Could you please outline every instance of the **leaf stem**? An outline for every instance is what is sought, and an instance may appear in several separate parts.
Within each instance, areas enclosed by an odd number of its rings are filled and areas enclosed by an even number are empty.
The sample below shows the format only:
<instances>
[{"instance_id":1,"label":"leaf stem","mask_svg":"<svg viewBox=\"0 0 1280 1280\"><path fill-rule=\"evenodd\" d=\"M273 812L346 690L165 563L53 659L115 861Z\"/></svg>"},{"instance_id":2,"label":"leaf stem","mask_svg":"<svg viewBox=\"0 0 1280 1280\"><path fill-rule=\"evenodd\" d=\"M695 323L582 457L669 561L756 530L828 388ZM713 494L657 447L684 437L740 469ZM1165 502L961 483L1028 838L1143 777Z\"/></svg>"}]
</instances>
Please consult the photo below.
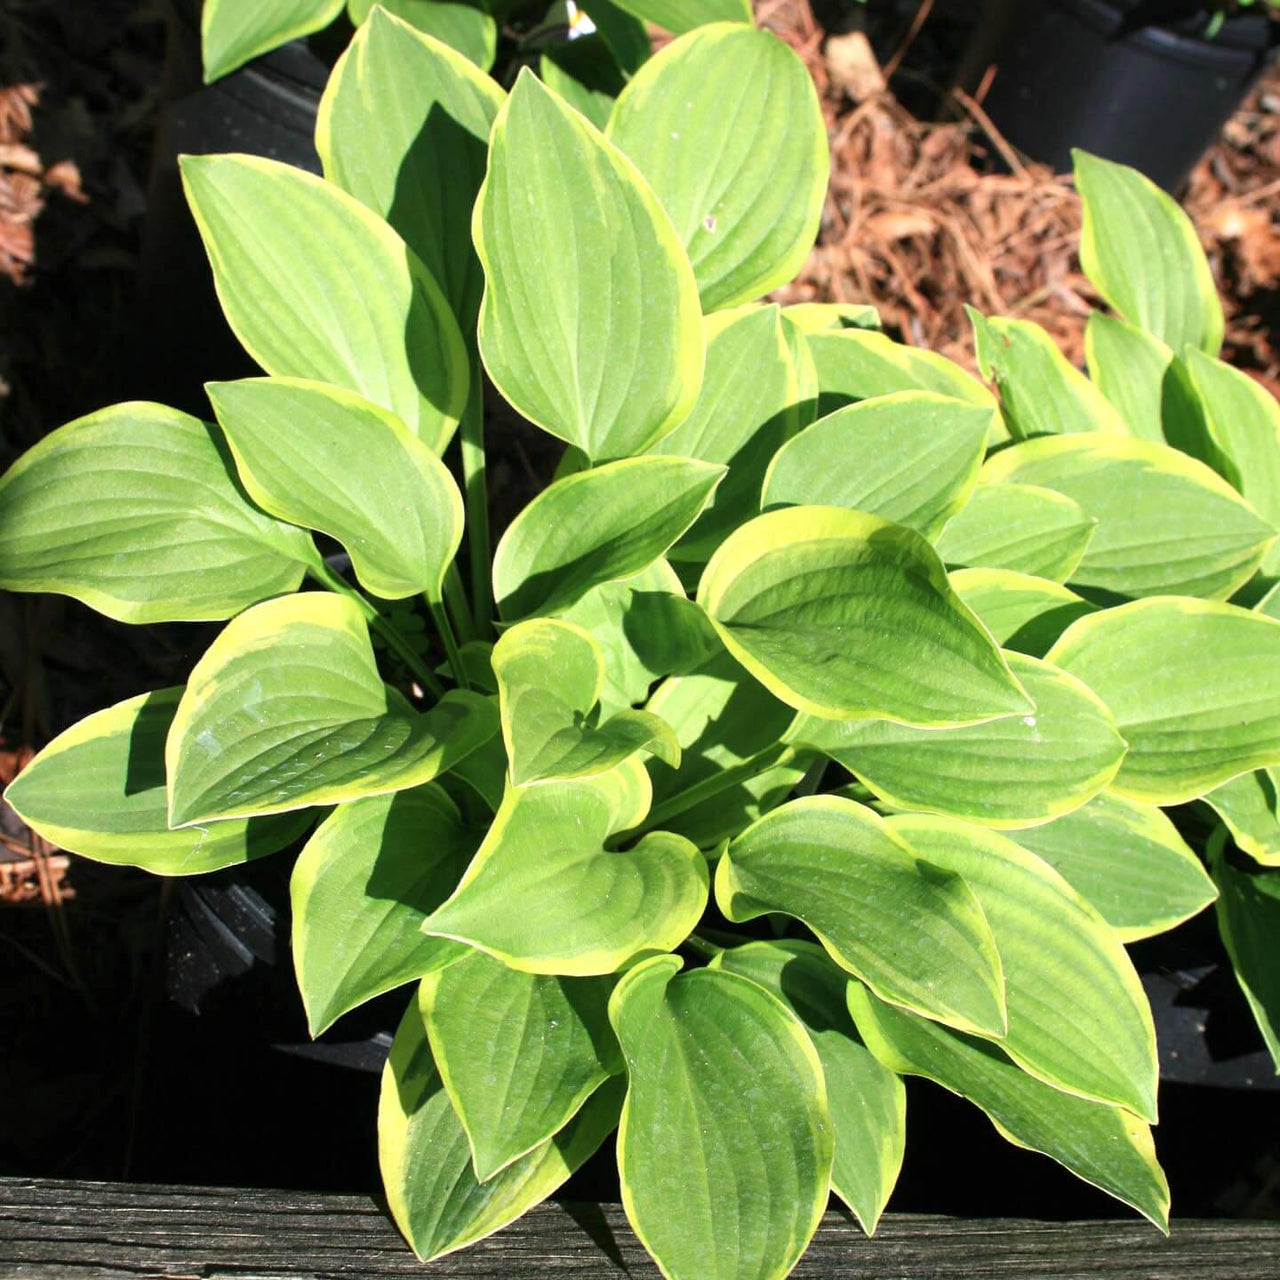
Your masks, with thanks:
<instances>
[{"instance_id":1,"label":"leaf stem","mask_svg":"<svg viewBox=\"0 0 1280 1280\"><path fill-rule=\"evenodd\" d=\"M432 617L444 646L450 667L457 685L463 689L470 689L470 684L448 614L441 599L424 592L424 598L429 607Z\"/></svg>"},{"instance_id":2,"label":"leaf stem","mask_svg":"<svg viewBox=\"0 0 1280 1280\"><path fill-rule=\"evenodd\" d=\"M350 599L357 604L369 625L402 660L422 687L436 697L443 696L445 690L437 678L398 629L378 612L376 608L363 595L348 584L321 560L309 565L307 570L315 580L327 589Z\"/></svg>"},{"instance_id":3,"label":"leaf stem","mask_svg":"<svg viewBox=\"0 0 1280 1280\"><path fill-rule=\"evenodd\" d=\"M471 356L471 390L461 419L460 438L463 473L472 603L475 634L482 639L488 636L492 625L491 553L484 432L483 378L478 353L473 349Z\"/></svg>"},{"instance_id":4,"label":"leaf stem","mask_svg":"<svg viewBox=\"0 0 1280 1280\"><path fill-rule=\"evenodd\" d=\"M721 793L767 769L790 763L797 755L796 749L788 743L775 743L737 765L729 767L673 795L652 809L644 823L625 834L629 836L640 835L657 828L670 819Z\"/></svg>"},{"instance_id":5,"label":"leaf stem","mask_svg":"<svg viewBox=\"0 0 1280 1280\"><path fill-rule=\"evenodd\" d=\"M705 959L710 960L723 952L725 948L694 932L684 939L681 945Z\"/></svg>"},{"instance_id":6,"label":"leaf stem","mask_svg":"<svg viewBox=\"0 0 1280 1280\"><path fill-rule=\"evenodd\" d=\"M461 645L477 638L471 606L455 560L450 562L446 572L444 583L444 598L457 636Z\"/></svg>"}]
</instances>

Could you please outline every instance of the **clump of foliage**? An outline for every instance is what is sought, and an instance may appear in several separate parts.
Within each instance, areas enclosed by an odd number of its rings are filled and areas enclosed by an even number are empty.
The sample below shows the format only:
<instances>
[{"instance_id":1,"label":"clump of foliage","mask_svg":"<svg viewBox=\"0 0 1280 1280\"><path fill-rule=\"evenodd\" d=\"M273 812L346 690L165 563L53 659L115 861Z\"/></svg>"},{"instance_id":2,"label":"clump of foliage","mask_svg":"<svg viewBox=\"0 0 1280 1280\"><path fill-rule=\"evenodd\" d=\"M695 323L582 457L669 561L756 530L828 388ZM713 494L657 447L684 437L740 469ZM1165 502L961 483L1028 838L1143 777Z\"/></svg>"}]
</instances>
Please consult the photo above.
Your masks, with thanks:
<instances>
[{"instance_id":1,"label":"clump of foliage","mask_svg":"<svg viewBox=\"0 0 1280 1280\"><path fill-rule=\"evenodd\" d=\"M184 876L303 846L292 875L294 966L314 1034L375 995L414 983L385 1071L378 1120L383 1180L395 1220L424 1260L487 1236L554 1191L615 1130L625 1212L664 1273L682 1280L784 1275L802 1255L833 1190L873 1232L903 1159L906 1075L924 1075L974 1102L1002 1132L1167 1226L1168 1191L1153 1150L1158 1065L1151 1013L1123 944L1170 928L1217 900L1225 938L1274 1050L1280 998L1269 944L1280 918L1280 595L1280 419L1257 384L1217 360L1223 316L1188 220L1133 171L1081 155L1084 267L1113 310L1090 322L1088 379L1031 323L973 314L983 382L935 355L891 342L865 308L758 303L797 271L816 233L829 166L822 117L804 66L784 44L744 23L699 26L638 67L600 130L526 70L508 95L447 45L376 9L334 71L318 125L325 179L245 155L187 158L183 173L228 320L268 376L208 386L216 426L153 404L121 404L56 430L0 480L0 586L70 594L123 621L228 620L183 687L153 691L93 715L51 742L7 791L13 807L46 838L88 857ZM512 409L568 445L559 476L518 514L489 555L481 368ZM422 598L437 640L426 652L382 602ZM370 630L417 683L393 688L379 669ZM313 531L342 544L354 581L317 550Z\"/></svg>"}]
</instances>

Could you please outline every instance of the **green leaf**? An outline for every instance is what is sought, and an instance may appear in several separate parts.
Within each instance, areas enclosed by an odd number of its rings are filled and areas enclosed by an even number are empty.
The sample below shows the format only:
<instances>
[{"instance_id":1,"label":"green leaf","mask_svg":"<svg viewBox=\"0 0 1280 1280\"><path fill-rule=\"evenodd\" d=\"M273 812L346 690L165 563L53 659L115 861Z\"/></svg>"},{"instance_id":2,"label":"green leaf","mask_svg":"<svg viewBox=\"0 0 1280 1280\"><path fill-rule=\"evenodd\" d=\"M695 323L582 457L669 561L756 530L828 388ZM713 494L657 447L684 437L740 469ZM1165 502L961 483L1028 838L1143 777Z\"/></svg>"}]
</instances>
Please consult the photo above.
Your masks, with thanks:
<instances>
[{"instance_id":1,"label":"green leaf","mask_svg":"<svg viewBox=\"0 0 1280 1280\"><path fill-rule=\"evenodd\" d=\"M883 1003L858 983L848 984L848 1006L869 1048L894 1072L923 1076L972 1102L988 1115L999 1133L1013 1144L1048 1155L1080 1178L1132 1206L1168 1233L1169 1189L1157 1159L1149 1127L1124 1109L1083 1099L1045 1085L1016 1066L996 1046L950 1030Z\"/></svg>"},{"instance_id":2,"label":"green leaf","mask_svg":"<svg viewBox=\"0 0 1280 1280\"><path fill-rule=\"evenodd\" d=\"M837 964L862 979L884 998L960 1028L1000 1037L1006 1026L1001 958L978 900L963 879L923 860L870 809L840 797L814 796L794 800L759 819L729 844L716 869L716 902L729 920L746 921L772 911L796 917L813 930Z\"/></svg>"},{"instance_id":3,"label":"green leaf","mask_svg":"<svg viewBox=\"0 0 1280 1280\"><path fill-rule=\"evenodd\" d=\"M487 175L475 208L472 234L485 272L486 286L479 322L479 348L488 372L501 393L524 417L578 448L596 462L640 453L676 426L690 412L699 391L704 354L696 281L669 218L633 163L525 68L494 124Z\"/></svg>"},{"instance_id":4,"label":"green leaf","mask_svg":"<svg viewBox=\"0 0 1280 1280\"><path fill-rule=\"evenodd\" d=\"M974 307L965 307L974 330L976 356L984 377L998 385L1005 422L1014 439L1075 432L1102 431L1125 434L1125 423L1105 395L1065 358L1052 338L1041 326L1029 321L1000 317L984 317Z\"/></svg>"},{"instance_id":5,"label":"green leaf","mask_svg":"<svg viewBox=\"0 0 1280 1280\"><path fill-rule=\"evenodd\" d=\"M368 20L377 21L377 16L370 12L377 7L458 53L482 71L488 71L494 64L497 41L497 25L481 0L347 0L347 9L353 25L360 26ZM383 83L381 97L385 106L396 101L390 85Z\"/></svg>"},{"instance_id":6,"label":"green leaf","mask_svg":"<svg viewBox=\"0 0 1280 1280\"><path fill-rule=\"evenodd\" d=\"M508 765L504 742L500 733L495 733L488 741L456 763L442 781L458 779L473 796L478 797L490 813L496 813L506 792ZM497 699L493 698L494 710L497 715Z\"/></svg>"},{"instance_id":7,"label":"green leaf","mask_svg":"<svg viewBox=\"0 0 1280 1280\"><path fill-rule=\"evenodd\" d=\"M603 36L593 34L550 45L540 56L539 73L547 87L583 115L600 131L606 128L615 100L626 84L626 80Z\"/></svg>"},{"instance_id":8,"label":"green leaf","mask_svg":"<svg viewBox=\"0 0 1280 1280\"><path fill-rule=\"evenodd\" d=\"M833 1159L833 1133L821 1063L800 1021L781 1001L745 977L706 967L678 977L679 958L661 955L629 972L618 984L608 1010L627 1062L629 1087L617 1138L623 1205L631 1225L664 1274L672 1280L780 1280L790 1272L808 1245L826 1207ZM696 1161L697 1176L689 1177L689 1161Z\"/></svg>"},{"instance_id":9,"label":"green leaf","mask_svg":"<svg viewBox=\"0 0 1280 1280\"><path fill-rule=\"evenodd\" d=\"M1009 833L1010 838L1048 863L1104 917L1126 943L1164 932L1200 911L1212 901L1216 894L1199 860L1161 810L1105 791L1078 809L1047 824Z\"/></svg>"},{"instance_id":10,"label":"green leaf","mask_svg":"<svg viewBox=\"0 0 1280 1280\"><path fill-rule=\"evenodd\" d=\"M458 962L425 978L419 999L434 1059L454 1108L468 1136L476 1178L484 1183L560 1131L609 1077L622 1071L621 1055L608 1020L607 1005L614 984L611 978L568 978L520 973L481 952L471 951Z\"/></svg>"},{"instance_id":11,"label":"green leaf","mask_svg":"<svg viewBox=\"0 0 1280 1280\"><path fill-rule=\"evenodd\" d=\"M1085 358L1094 383L1119 412L1130 434L1159 443L1165 441L1161 409L1165 376L1174 358L1173 350L1143 329L1101 312L1092 312L1085 327Z\"/></svg>"},{"instance_id":12,"label":"green leaf","mask_svg":"<svg viewBox=\"0 0 1280 1280\"><path fill-rule=\"evenodd\" d=\"M1241 870L1232 865L1224 853L1224 843L1220 838L1209 843L1210 870L1220 891L1216 907L1219 929L1239 983L1253 1013L1267 1047L1280 1075L1280 967L1276 963L1275 939L1280 935L1280 874L1266 869Z\"/></svg>"},{"instance_id":13,"label":"green leaf","mask_svg":"<svg viewBox=\"0 0 1280 1280\"><path fill-rule=\"evenodd\" d=\"M650 449L654 453L685 457L728 466L728 472L704 512L671 550L671 560L702 565L727 535L761 510L761 486L773 454L801 428L801 393L777 306L715 314L706 319L707 359L701 392L689 418Z\"/></svg>"},{"instance_id":14,"label":"green leaf","mask_svg":"<svg viewBox=\"0 0 1280 1280\"><path fill-rule=\"evenodd\" d=\"M239 864L273 853L292 843L309 826L313 815L307 812L168 830L164 762L164 744L183 689L169 688L131 698L85 718L53 739L30 761L9 786L3 796L28 826L54 845L100 862L141 867L157 874L173 876L201 873Z\"/></svg>"},{"instance_id":15,"label":"green leaf","mask_svg":"<svg viewBox=\"0 0 1280 1280\"><path fill-rule=\"evenodd\" d=\"M464 515L461 494L445 465L395 415L348 391L303 380L267 378L206 384L206 390L235 458L241 478L253 500L275 517L331 535L348 550L356 577L367 591L390 600L424 593L439 601L445 573L461 542Z\"/></svg>"},{"instance_id":16,"label":"green leaf","mask_svg":"<svg viewBox=\"0 0 1280 1280\"><path fill-rule=\"evenodd\" d=\"M982 481L1043 486L1070 498L1099 523L1080 563L1070 576L1070 582L1131 596L1173 594L1225 598L1251 577L1276 532L1212 469L1176 450L1145 440L1097 432L1037 439L1017 444L991 457L982 471Z\"/></svg>"},{"instance_id":17,"label":"green leaf","mask_svg":"<svg viewBox=\"0 0 1280 1280\"><path fill-rule=\"evenodd\" d=\"M423 931L469 943L522 972L583 976L611 973L649 954L674 949L695 926L707 901L708 876L705 861L692 844L667 832L652 833L628 850L606 851L608 837L641 823L649 808L650 788L643 767L633 758L609 773L509 790L480 849L454 895L426 920Z\"/></svg>"},{"instance_id":18,"label":"green leaf","mask_svg":"<svg viewBox=\"0 0 1280 1280\"><path fill-rule=\"evenodd\" d=\"M1221 345L1224 328L1223 314L1210 269L1191 220L1172 199L1136 170L1075 150L1075 182L1084 206L1079 256L1084 272L1102 296L1123 318L1151 333L1176 351L1193 344L1215 356Z\"/></svg>"},{"instance_id":19,"label":"green leaf","mask_svg":"<svg viewBox=\"0 0 1280 1280\"><path fill-rule=\"evenodd\" d=\"M312 1037L319 1035L344 1013L386 991L392 990L466 954L463 947L421 934L420 922L454 890L478 844L478 834L467 830L455 805L436 784L429 784L389 795L370 797L339 805L315 831L295 864L290 885L294 966Z\"/></svg>"},{"instance_id":20,"label":"green leaf","mask_svg":"<svg viewBox=\"0 0 1280 1280\"><path fill-rule=\"evenodd\" d=\"M1130 749L1110 788L1131 799L1161 805L1182 803L1201 796L1236 775L1280 761L1280 621L1230 605L1189 599L1152 599L1100 612L1073 623L1050 652L1047 659L1082 679L1108 704Z\"/></svg>"},{"instance_id":21,"label":"green leaf","mask_svg":"<svg viewBox=\"0 0 1280 1280\"><path fill-rule=\"evenodd\" d=\"M964 508L948 523L936 541L937 554L949 565L1007 569L1056 581L1070 579L1084 557L1098 523L1073 500L1048 488L1013 483L987 483L978 485Z\"/></svg>"},{"instance_id":22,"label":"green leaf","mask_svg":"<svg viewBox=\"0 0 1280 1280\"><path fill-rule=\"evenodd\" d=\"M704 312L715 311L756 299L791 280L802 266L817 235L830 169L826 129L812 78L796 53L773 33L737 23L717 23L675 39L641 67L619 97L609 123L608 138L633 159L667 210L693 267Z\"/></svg>"},{"instance_id":23,"label":"green leaf","mask_svg":"<svg viewBox=\"0 0 1280 1280\"><path fill-rule=\"evenodd\" d=\"M833 964L821 949L804 941L754 942L718 953L708 967L745 976L785 1002L801 1020L822 1063L835 1139L832 1188L850 1207L869 1236L873 1233L900 1171L905 1144L906 1098L902 1081L875 1058L860 1040L846 1006L847 975Z\"/></svg>"},{"instance_id":24,"label":"green leaf","mask_svg":"<svg viewBox=\"0 0 1280 1280\"><path fill-rule=\"evenodd\" d=\"M1227 464L1223 474L1260 516L1274 528L1280 527L1280 404L1262 385L1246 374L1191 347L1184 356L1185 367L1199 399L1209 435ZM1280 577L1280 543L1273 542L1261 561L1262 572L1271 578Z\"/></svg>"},{"instance_id":25,"label":"green leaf","mask_svg":"<svg viewBox=\"0 0 1280 1280\"><path fill-rule=\"evenodd\" d=\"M360 29L335 67L320 103L315 141L327 178L387 221L437 280L469 341L473 340L484 278L471 241L471 212L486 170L489 131L505 97L498 85L452 49L377 8ZM433 9L461 7L421 0Z\"/></svg>"},{"instance_id":26,"label":"green leaf","mask_svg":"<svg viewBox=\"0 0 1280 1280\"><path fill-rule=\"evenodd\" d=\"M251 60L297 38L311 34L327 26L342 9L343 0L264 0L259 4L245 5L242 0L205 0L201 15L201 34L204 82L210 84Z\"/></svg>"},{"instance_id":27,"label":"green leaf","mask_svg":"<svg viewBox=\"0 0 1280 1280\"><path fill-rule=\"evenodd\" d=\"M430 272L392 229L362 204L329 182L277 161L246 155L187 156L179 161L187 197L211 263L216 289L229 325L253 359L270 375L312 379L346 388L397 414L420 439L439 454L451 438L468 394L468 362L462 338L447 301Z\"/></svg>"},{"instance_id":28,"label":"green leaf","mask_svg":"<svg viewBox=\"0 0 1280 1280\"><path fill-rule=\"evenodd\" d=\"M307 535L262 513L244 496L222 434L196 419L162 406L138 402L113 406L60 427L23 455L0 480L0 588L16 591L50 591L73 596L108 616L126 622L222 620L261 600L296 589L317 554Z\"/></svg>"},{"instance_id":29,"label":"green leaf","mask_svg":"<svg viewBox=\"0 0 1280 1280\"><path fill-rule=\"evenodd\" d=\"M628 459L568 475L552 483L528 504L505 531L494 556L493 579L499 612L507 621L568 609L598 584L631 578L656 561L692 525L725 474L725 467L683 458L648 456Z\"/></svg>"},{"instance_id":30,"label":"green leaf","mask_svg":"<svg viewBox=\"0 0 1280 1280\"><path fill-rule=\"evenodd\" d=\"M966 823L931 815L907 814L887 819L888 829L916 849L920 856L962 877L977 898L994 935L1003 966L1008 1025L999 1047L1033 1076L1069 1093L1122 1106L1154 1124L1158 1073L1154 1027L1142 985L1120 941L1103 917L1045 862L1003 836Z\"/></svg>"},{"instance_id":31,"label":"green leaf","mask_svg":"<svg viewBox=\"0 0 1280 1280\"><path fill-rule=\"evenodd\" d=\"M579 7L586 12L609 48L616 62L626 76L631 76L651 56L651 41L644 21L613 0L583 0Z\"/></svg>"},{"instance_id":32,"label":"green leaf","mask_svg":"<svg viewBox=\"0 0 1280 1280\"><path fill-rule=\"evenodd\" d=\"M673 728L683 752L678 770L653 760L648 763L656 804L662 804L698 785L708 786L728 770L740 770L745 762L779 744L797 713L776 699L723 649L692 673L663 681L647 706ZM683 835L704 850L740 832L747 824L782 801L803 774L803 769L786 764L773 768L748 769L736 782L664 821L663 827Z\"/></svg>"},{"instance_id":33,"label":"green leaf","mask_svg":"<svg viewBox=\"0 0 1280 1280\"><path fill-rule=\"evenodd\" d=\"M783 317L793 322L804 334L814 334L827 331L840 331L846 329L877 330L882 326L878 310L873 305L833 302L811 302L793 304L783 307Z\"/></svg>"},{"instance_id":34,"label":"green leaf","mask_svg":"<svg viewBox=\"0 0 1280 1280\"><path fill-rule=\"evenodd\" d=\"M451 691L427 714L419 714L378 676L370 640L359 607L345 596L308 592L267 602L243 613L227 625L193 669L166 745L170 825L177 827L212 819L252 816L379 795L420 785L445 771L497 732L497 712L489 699L466 691Z\"/></svg>"},{"instance_id":35,"label":"green leaf","mask_svg":"<svg viewBox=\"0 0 1280 1280\"><path fill-rule=\"evenodd\" d=\"M609 714L645 700L654 681L672 673L693 671L722 646L704 613L686 597L677 575L666 560L659 559L633 577L596 586L558 617L587 631L601 648L605 661L605 680L600 696L601 714Z\"/></svg>"},{"instance_id":36,"label":"green leaf","mask_svg":"<svg viewBox=\"0 0 1280 1280\"><path fill-rule=\"evenodd\" d=\"M1203 797L1226 826L1234 843L1257 862L1265 866L1280 868L1280 769L1268 768L1242 774L1215 788Z\"/></svg>"},{"instance_id":37,"label":"green leaf","mask_svg":"<svg viewBox=\"0 0 1280 1280\"><path fill-rule=\"evenodd\" d=\"M929 392L909 391L874 398L837 410L811 425L776 453L765 477L759 505L765 510L782 505L825 505L860 510L906 526L932 539L968 500L977 479L994 410Z\"/></svg>"},{"instance_id":38,"label":"green leaf","mask_svg":"<svg viewBox=\"0 0 1280 1280\"><path fill-rule=\"evenodd\" d=\"M722 22L750 23L752 19L750 0L615 0L619 7L628 11L645 22L650 22L675 34L681 34L701 25ZM585 6L591 11L593 5L589 3Z\"/></svg>"},{"instance_id":39,"label":"green leaf","mask_svg":"<svg viewBox=\"0 0 1280 1280\"><path fill-rule=\"evenodd\" d=\"M482 1184L474 1173L468 1139L449 1099L431 1053L422 1012L416 999L408 1008L398 1028L382 1078L378 1118L379 1161L387 1200L393 1219L420 1259L427 1262L462 1248L501 1229L548 1197L597 1150L617 1123L623 1095L622 1081L599 1088L573 1119L553 1137Z\"/></svg>"},{"instance_id":40,"label":"green leaf","mask_svg":"<svg viewBox=\"0 0 1280 1280\"><path fill-rule=\"evenodd\" d=\"M834 333L810 333L808 342L817 370L821 394L819 411L823 416L849 403L908 390L930 391L994 410L997 402L985 386L957 364L935 353L895 342L883 334L854 328Z\"/></svg>"},{"instance_id":41,"label":"green leaf","mask_svg":"<svg viewBox=\"0 0 1280 1280\"><path fill-rule=\"evenodd\" d=\"M984 629L951 589L941 562L921 535L867 514L829 507L794 507L763 514L736 531L716 552L702 576L697 597L733 656L783 702L812 714L838 719L885 717L932 727L968 723L1033 709Z\"/></svg>"},{"instance_id":42,"label":"green leaf","mask_svg":"<svg viewBox=\"0 0 1280 1280\"><path fill-rule=\"evenodd\" d=\"M1065 587L1048 579L1005 569L972 568L958 570L950 574L951 584L966 606L972 610L1002 648L1042 658L1067 627L1078 618L1095 611L1095 607Z\"/></svg>"},{"instance_id":43,"label":"green leaf","mask_svg":"<svg viewBox=\"0 0 1280 1280\"><path fill-rule=\"evenodd\" d=\"M517 625L504 632L493 651L493 667L499 686L503 733L513 786L548 780L581 777L608 771L636 752L644 749L678 767L681 749L671 729L652 712L623 709L597 726L589 716L599 700L606 673L601 649L587 632L563 621L536 619Z\"/></svg>"},{"instance_id":44,"label":"green leaf","mask_svg":"<svg viewBox=\"0 0 1280 1280\"><path fill-rule=\"evenodd\" d=\"M1036 706L1034 712L950 730L918 729L883 720L842 722L807 717L792 733L793 739L821 749L894 807L928 810L999 829L1049 821L1086 803L1114 778L1126 750L1109 709L1079 680L1041 660L1019 654L1008 655L1010 668Z\"/></svg>"}]
</instances>

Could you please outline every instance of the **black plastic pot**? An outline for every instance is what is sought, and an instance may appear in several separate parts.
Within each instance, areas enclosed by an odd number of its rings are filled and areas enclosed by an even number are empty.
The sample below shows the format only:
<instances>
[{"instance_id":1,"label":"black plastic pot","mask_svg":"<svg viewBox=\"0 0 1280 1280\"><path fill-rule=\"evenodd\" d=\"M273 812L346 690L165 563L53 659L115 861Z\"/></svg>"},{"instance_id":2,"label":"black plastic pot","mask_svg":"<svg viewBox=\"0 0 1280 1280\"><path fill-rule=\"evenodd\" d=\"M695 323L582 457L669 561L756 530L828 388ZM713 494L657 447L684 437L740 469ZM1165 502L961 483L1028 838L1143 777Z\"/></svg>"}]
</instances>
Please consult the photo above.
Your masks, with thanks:
<instances>
[{"instance_id":1,"label":"black plastic pot","mask_svg":"<svg viewBox=\"0 0 1280 1280\"><path fill-rule=\"evenodd\" d=\"M207 260L183 193L178 167L179 155L242 152L268 157L318 173L321 168L314 144L315 113L334 57L347 33L332 31L310 41L295 41L204 87L200 79L199 0L174 0L170 5L165 107L157 137L143 237L137 309L128 374L131 394L198 412L204 409L203 382L259 372L242 350L221 316Z\"/></svg>"},{"instance_id":2,"label":"black plastic pot","mask_svg":"<svg viewBox=\"0 0 1280 1280\"><path fill-rule=\"evenodd\" d=\"M1280 28L1258 13L1229 18L1212 39L1204 39L1205 11L1200 4L1144 0L990 0L966 52L958 78L965 90L973 92L995 71L982 105L996 126L1018 150L1061 171L1069 170L1073 146L1135 167L1170 191L1177 191L1269 61Z\"/></svg>"}]
</instances>

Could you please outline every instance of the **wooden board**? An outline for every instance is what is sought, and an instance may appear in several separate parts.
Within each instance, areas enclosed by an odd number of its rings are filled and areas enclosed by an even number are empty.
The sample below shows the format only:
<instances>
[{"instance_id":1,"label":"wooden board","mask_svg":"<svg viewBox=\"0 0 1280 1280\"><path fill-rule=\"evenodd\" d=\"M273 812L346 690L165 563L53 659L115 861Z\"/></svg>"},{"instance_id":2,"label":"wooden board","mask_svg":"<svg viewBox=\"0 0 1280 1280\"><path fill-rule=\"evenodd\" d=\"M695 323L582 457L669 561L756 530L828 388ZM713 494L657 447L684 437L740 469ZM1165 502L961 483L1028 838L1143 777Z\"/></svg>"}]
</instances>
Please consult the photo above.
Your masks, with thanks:
<instances>
[{"instance_id":1,"label":"wooden board","mask_svg":"<svg viewBox=\"0 0 1280 1280\"><path fill-rule=\"evenodd\" d=\"M0 1179L0 1276L5 1280L251 1280L379 1280L383 1277L482 1277L515 1280L625 1276L647 1280L658 1274L629 1230L619 1205L547 1203L488 1240L425 1268L414 1259L376 1202L369 1198L274 1191ZM875 1239L869 1242L848 1216L830 1211L794 1276L815 1280L1095 1280L1276 1280L1280 1275L1280 1222L1178 1221L1169 1240L1142 1221L1059 1223L1010 1220L969 1220L887 1214Z\"/></svg>"}]
</instances>

